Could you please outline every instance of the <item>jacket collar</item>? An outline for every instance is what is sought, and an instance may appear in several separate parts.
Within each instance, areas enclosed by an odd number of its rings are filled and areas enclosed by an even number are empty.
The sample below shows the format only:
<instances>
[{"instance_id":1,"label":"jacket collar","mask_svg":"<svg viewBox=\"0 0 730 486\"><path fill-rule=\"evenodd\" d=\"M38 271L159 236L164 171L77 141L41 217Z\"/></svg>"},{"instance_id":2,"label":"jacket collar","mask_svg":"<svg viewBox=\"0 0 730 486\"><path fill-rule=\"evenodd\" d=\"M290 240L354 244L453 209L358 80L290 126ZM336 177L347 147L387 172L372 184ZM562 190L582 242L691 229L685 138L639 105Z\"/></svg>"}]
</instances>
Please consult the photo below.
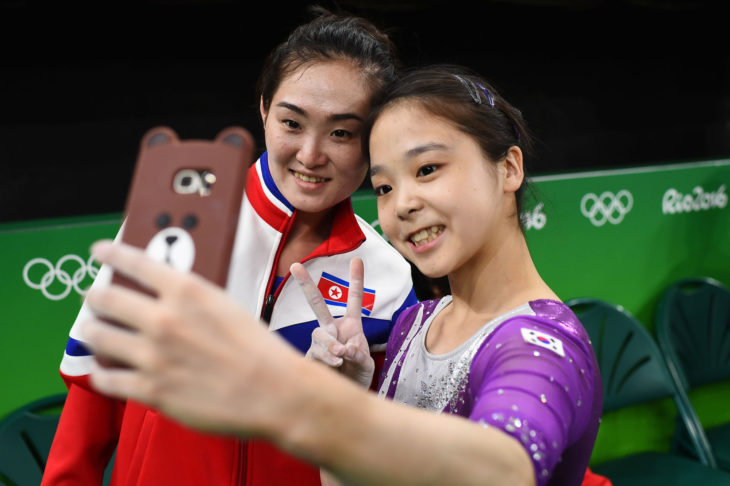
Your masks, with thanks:
<instances>
[{"instance_id":1,"label":"jacket collar","mask_svg":"<svg viewBox=\"0 0 730 486\"><path fill-rule=\"evenodd\" d=\"M277 230L285 236L297 211L278 189L269 171L268 156L265 151L256 163L249 170L246 185L246 196L258 215L270 226ZM360 227L353 211L350 197L335 205L335 212L330 238L317 248L307 259L349 251L357 247L365 240L365 236Z\"/></svg>"}]
</instances>

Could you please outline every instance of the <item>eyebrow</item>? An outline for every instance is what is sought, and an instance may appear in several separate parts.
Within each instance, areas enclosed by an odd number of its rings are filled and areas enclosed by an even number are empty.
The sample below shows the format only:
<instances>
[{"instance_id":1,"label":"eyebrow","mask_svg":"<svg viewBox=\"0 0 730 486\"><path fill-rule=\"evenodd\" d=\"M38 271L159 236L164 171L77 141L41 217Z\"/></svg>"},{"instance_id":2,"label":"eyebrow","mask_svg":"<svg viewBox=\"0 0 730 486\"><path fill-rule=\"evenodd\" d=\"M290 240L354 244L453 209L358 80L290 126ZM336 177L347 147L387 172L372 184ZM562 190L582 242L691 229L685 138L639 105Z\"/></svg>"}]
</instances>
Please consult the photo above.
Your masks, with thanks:
<instances>
[{"instance_id":1,"label":"eyebrow","mask_svg":"<svg viewBox=\"0 0 730 486\"><path fill-rule=\"evenodd\" d=\"M288 109L302 116L307 116L307 112L299 106L283 101L276 104L276 106ZM361 122L364 120L359 116L353 113L343 113L341 114L334 114L329 117L331 120L336 121L354 119Z\"/></svg>"},{"instance_id":2,"label":"eyebrow","mask_svg":"<svg viewBox=\"0 0 730 486\"><path fill-rule=\"evenodd\" d=\"M448 152L449 148L446 144L435 143L429 143L415 147L406 151L405 154L405 158L408 159L415 157L426 152L438 150L444 150ZM371 166L370 175L371 177L379 173L382 169L382 167L378 165L374 166Z\"/></svg>"},{"instance_id":3,"label":"eyebrow","mask_svg":"<svg viewBox=\"0 0 730 486\"><path fill-rule=\"evenodd\" d=\"M439 143L426 143L428 144L421 145L408 150L405 154L406 158L412 158L421 154L429 151L440 150L448 150L449 148L447 145Z\"/></svg>"},{"instance_id":4,"label":"eyebrow","mask_svg":"<svg viewBox=\"0 0 730 486\"><path fill-rule=\"evenodd\" d=\"M371 166L369 173L370 177L372 177L376 175L380 172L381 168L381 166Z\"/></svg>"}]
</instances>

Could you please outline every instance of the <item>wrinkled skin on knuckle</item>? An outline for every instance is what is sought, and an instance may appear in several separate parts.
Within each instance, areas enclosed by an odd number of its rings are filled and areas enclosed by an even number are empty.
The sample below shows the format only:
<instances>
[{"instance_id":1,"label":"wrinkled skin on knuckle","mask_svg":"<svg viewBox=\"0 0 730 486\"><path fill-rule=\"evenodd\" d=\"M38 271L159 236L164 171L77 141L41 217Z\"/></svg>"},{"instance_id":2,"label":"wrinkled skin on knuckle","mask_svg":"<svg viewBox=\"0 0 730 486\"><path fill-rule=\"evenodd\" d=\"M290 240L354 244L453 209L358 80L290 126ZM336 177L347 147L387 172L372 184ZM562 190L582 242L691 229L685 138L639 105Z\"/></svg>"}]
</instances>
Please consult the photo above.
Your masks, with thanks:
<instances>
[{"instance_id":1,"label":"wrinkled skin on knuckle","mask_svg":"<svg viewBox=\"0 0 730 486\"><path fill-rule=\"evenodd\" d=\"M189 274L177 280L174 290L175 299L183 303L188 302L193 302L199 300L201 296L205 291L204 286L194 275Z\"/></svg>"},{"instance_id":2,"label":"wrinkled skin on knuckle","mask_svg":"<svg viewBox=\"0 0 730 486\"><path fill-rule=\"evenodd\" d=\"M326 331L320 328L318 328L313 331L312 336L312 340L310 349L317 351L321 349L327 349L331 345L330 340L331 342L330 335Z\"/></svg>"},{"instance_id":3,"label":"wrinkled skin on knuckle","mask_svg":"<svg viewBox=\"0 0 730 486\"><path fill-rule=\"evenodd\" d=\"M125 264L127 266L127 270L125 273L132 275L140 275L144 274L145 267L148 265L147 260L148 259L142 258L135 254L134 258L125 258L126 261ZM137 250L134 251L137 252Z\"/></svg>"},{"instance_id":4,"label":"wrinkled skin on knuckle","mask_svg":"<svg viewBox=\"0 0 730 486\"><path fill-rule=\"evenodd\" d=\"M309 358L322 363L327 364L326 355L327 354L320 345L310 349L308 353Z\"/></svg>"},{"instance_id":5,"label":"wrinkled skin on knuckle","mask_svg":"<svg viewBox=\"0 0 730 486\"><path fill-rule=\"evenodd\" d=\"M327 353L333 356L337 356L340 354L335 351L336 342L332 341L328 343L327 343L325 348Z\"/></svg>"},{"instance_id":6,"label":"wrinkled skin on knuckle","mask_svg":"<svg viewBox=\"0 0 730 486\"><path fill-rule=\"evenodd\" d=\"M158 346L170 341L174 338L178 328L181 316L172 308L166 307L158 309L156 313L151 319L153 323L149 330L150 337Z\"/></svg>"},{"instance_id":7,"label":"wrinkled skin on knuckle","mask_svg":"<svg viewBox=\"0 0 730 486\"><path fill-rule=\"evenodd\" d=\"M155 378L163 378L167 363L160 349L147 346L135 350L140 369L144 370L145 373Z\"/></svg>"},{"instance_id":8,"label":"wrinkled skin on knuckle","mask_svg":"<svg viewBox=\"0 0 730 486\"><path fill-rule=\"evenodd\" d=\"M312 344L316 344L322 341L323 334L327 334L326 333L322 328L315 328L312 333Z\"/></svg>"}]
</instances>

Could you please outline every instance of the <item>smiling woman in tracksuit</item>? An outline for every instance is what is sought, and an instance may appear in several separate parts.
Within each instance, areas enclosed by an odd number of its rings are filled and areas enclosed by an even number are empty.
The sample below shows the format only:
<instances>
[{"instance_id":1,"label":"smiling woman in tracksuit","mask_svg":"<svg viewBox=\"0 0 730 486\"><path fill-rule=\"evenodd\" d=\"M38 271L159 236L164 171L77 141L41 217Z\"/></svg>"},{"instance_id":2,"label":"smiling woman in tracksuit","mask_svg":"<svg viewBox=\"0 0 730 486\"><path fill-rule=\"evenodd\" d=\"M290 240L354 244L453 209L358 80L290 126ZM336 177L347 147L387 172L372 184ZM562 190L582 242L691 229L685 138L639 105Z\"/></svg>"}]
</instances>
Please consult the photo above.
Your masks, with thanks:
<instances>
[{"instance_id":1,"label":"smiling woman in tracksuit","mask_svg":"<svg viewBox=\"0 0 730 486\"><path fill-rule=\"evenodd\" d=\"M301 261L314 277L332 315L343 315L347 298L350 259L357 256L365 262L363 324L373 354L383 350L393 323L402 310L415 302L409 264L365 222L353 213L350 197L366 176L367 164L362 155L360 132L373 100L395 73L396 61L389 39L364 19L324 13L297 29L271 53L259 82L260 106L267 149L249 171L229 273L227 293L303 353L308 349L317 320L288 270L293 263ZM319 469L278 451L268 443L206 434L194 431L137 402L114 400L94 392L89 385L89 365L93 359L83 341L79 328L90 312L85 304L72 328L60 370L69 390L42 484L100 484L105 467L116 447L112 485L235 485L320 484ZM100 272L95 285L103 285L109 275L108 269Z\"/></svg>"}]
</instances>

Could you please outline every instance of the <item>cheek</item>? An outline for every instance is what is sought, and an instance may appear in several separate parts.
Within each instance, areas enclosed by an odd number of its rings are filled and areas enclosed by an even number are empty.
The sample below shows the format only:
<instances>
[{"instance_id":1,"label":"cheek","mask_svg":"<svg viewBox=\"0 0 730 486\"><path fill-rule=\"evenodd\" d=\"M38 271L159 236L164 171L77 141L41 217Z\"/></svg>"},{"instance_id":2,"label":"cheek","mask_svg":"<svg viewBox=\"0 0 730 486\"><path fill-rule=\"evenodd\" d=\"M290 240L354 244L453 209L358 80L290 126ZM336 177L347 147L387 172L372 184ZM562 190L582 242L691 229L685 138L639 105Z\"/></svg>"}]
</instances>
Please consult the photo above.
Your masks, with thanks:
<instances>
[{"instance_id":1,"label":"cheek","mask_svg":"<svg viewBox=\"0 0 730 486\"><path fill-rule=\"evenodd\" d=\"M388 206L390 206L382 197L377 199L378 221L381 229L390 242L394 242L398 240L396 230L397 232L397 219L393 210Z\"/></svg>"},{"instance_id":2,"label":"cheek","mask_svg":"<svg viewBox=\"0 0 730 486\"><path fill-rule=\"evenodd\" d=\"M368 165L365 160L360 149L359 143L356 147L346 146L331 155L336 158L338 170L345 175L348 179L352 180L356 190L364 179L368 169Z\"/></svg>"},{"instance_id":3,"label":"cheek","mask_svg":"<svg viewBox=\"0 0 730 486\"><path fill-rule=\"evenodd\" d=\"M282 162L291 156L291 154L296 152L297 148L291 137L289 137L275 129L270 129L265 132L265 140L266 148L270 155L274 156L274 162Z\"/></svg>"},{"instance_id":4,"label":"cheek","mask_svg":"<svg viewBox=\"0 0 730 486\"><path fill-rule=\"evenodd\" d=\"M347 144L343 144L332 149L332 158L337 160L337 165L342 168L342 170L354 173L364 172L367 168L367 164L364 159L359 143L351 143Z\"/></svg>"}]
</instances>

